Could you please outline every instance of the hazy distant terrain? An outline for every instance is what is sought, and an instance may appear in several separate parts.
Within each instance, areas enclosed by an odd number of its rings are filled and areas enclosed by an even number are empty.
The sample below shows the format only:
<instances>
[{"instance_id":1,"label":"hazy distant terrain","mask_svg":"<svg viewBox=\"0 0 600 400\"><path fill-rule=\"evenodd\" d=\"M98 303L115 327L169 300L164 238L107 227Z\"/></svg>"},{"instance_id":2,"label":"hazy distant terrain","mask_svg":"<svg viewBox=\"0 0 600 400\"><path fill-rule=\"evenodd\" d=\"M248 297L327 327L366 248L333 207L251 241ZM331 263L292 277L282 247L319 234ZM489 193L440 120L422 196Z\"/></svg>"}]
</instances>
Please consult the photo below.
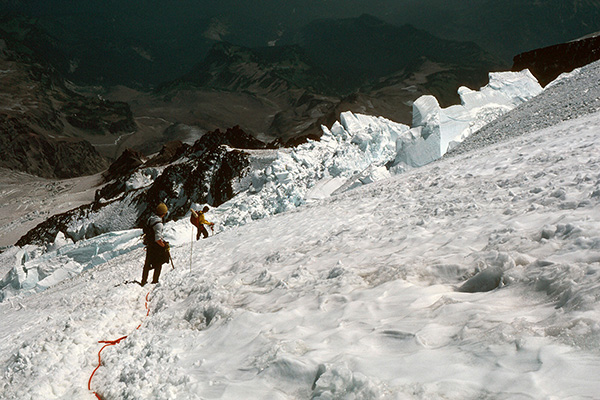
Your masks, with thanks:
<instances>
[{"instance_id":1,"label":"hazy distant terrain","mask_svg":"<svg viewBox=\"0 0 600 400\"><path fill-rule=\"evenodd\" d=\"M0 139L9 153L2 166L48 177L92 174L102 170L128 147L150 154L172 139L191 143L207 131L238 126L259 139L287 146L320 136L321 125L330 126L344 110L374 115L409 124L412 118L412 102L425 93L434 95L443 107L459 102L457 89L463 85L475 90L487 83L487 73L511 69L512 57L521 52L557 43L562 43L600 30L600 1L539 0L533 3L512 0L464 2L434 0L374 1L229 1L216 2L184 0L170 3L159 1L106 1L10 0L0 4L0 61L3 65L0 122Z\"/></svg>"},{"instance_id":2,"label":"hazy distant terrain","mask_svg":"<svg viewBox=\"0 0 600 400\"><path fill-rule=\"evenodd\" d=\"M460 41L472 41L508 64L517 53L578 38L592 32L600 30L600 2L595 0L579 1L545 0L526 2L515 0L493 0L451 2L439 0L368 1L364 0L302 1L295 0L283 2L272 0L258 2L249 0L237 1L229 0L220 2L183 0L175 3L151 0L145 2L112 0L101 2L90 0L73 1L53 0L13 1L0 5L0 15L9 11L36 17L38 23L51 33L70 62L67 69L70 79L100 83L141 84L154 84L178 78L204 57L215 42L224 41L248 47L257 47L277 43L282 36L293 36L312 21L324 18L336 19L354 17L367 13L399 26L408 23L442 38Z\"/></svg>"}]
</instances>

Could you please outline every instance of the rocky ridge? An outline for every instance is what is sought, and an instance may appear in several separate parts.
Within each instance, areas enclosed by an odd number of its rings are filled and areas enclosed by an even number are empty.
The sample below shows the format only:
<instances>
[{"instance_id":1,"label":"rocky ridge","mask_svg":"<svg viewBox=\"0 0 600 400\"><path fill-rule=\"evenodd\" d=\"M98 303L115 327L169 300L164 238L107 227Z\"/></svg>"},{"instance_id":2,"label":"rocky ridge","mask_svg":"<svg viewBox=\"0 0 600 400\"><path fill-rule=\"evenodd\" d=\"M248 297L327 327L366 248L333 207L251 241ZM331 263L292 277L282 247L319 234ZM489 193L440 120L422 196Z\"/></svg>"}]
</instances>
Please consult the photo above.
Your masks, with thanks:
<instances>
[{"instance_id":1,"label":"rocky ridge","mask_svg":"<svg viewBox=\"0 0 600 400\"><path fill-rule=\"evenodd\" d=\"M23 21L14 21L12 26L0 25L0 83L3 89L0 95L0 144L4 155L0 161L0 166L48 178L64 178L94 174L104 170L109 165L107 160L89 141L100 141L107 137L116 137L136 129L128 104L111 102L100 98L84 97L68 88L61 74L45 58L60 60L60 53L47 57L51 44L43 45L44 39L39 30Z\"/></svg>"},{"instance_id":2,"label":"rocky ridge","mask_svg":"<svg viewBox=\"0 0 600 400\"><path fill-rule=\"evenodd\" d=\"M234 182L242 178L247 171L249 154L244 150L251 149L265 149L268 145L253 138L238 127L234 127L224 132L214 131L205 135L192 146L180 142L167 144L159 154L147 160L134 151L126 151L109 169L104 179L112 179L97 191L93 202L70 211L53 216L37 226L18 240L17 245L52 243L59 232L75 241L112 231L140 227L158 203L165 202L170 210L167 220L178 219L184 216L193 204L208 204L216 207L235 196ZM115 216L114 220L79 225L78 220L94 221L94 215L107 210L114 210ZM117 216L134 215L134 218L121 218Z\"/></svg>"},{"instance_id":3,"label":"rocky ridge","mask_svg":"<svg viewBox=\"0 0 600 400\"><path fill-rule=\"evenodd\" d=\"M545 47L520 54L514 57L512 71L518 71L528 68L534 75L543 87L558 77L561 73L568 72L591 63L600 59L600 32L586 37L568 42Z\"/></svg>"}]
</instances>

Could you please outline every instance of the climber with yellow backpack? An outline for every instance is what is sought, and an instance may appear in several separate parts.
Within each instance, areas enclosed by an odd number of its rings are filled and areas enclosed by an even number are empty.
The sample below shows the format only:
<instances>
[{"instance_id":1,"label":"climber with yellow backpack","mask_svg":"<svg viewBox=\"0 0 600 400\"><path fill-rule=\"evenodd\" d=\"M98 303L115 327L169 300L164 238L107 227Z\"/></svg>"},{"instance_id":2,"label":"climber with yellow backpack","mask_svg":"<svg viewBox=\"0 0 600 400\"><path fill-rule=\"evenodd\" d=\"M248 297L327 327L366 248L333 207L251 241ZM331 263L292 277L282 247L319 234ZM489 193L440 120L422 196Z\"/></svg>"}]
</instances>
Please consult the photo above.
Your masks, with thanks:
<instances>
[{"instance_id":1,"label":"climber with yellow backpack","mask_svg":"<svg viewBox=\"0 0 600 400\"><path fill-rule=\"evenodd\" d=\"M196 240L199 240L202 233L203 238L207 238L209 234L204 225L209 225L214 233L214 223L210 222L206 220L204 214L209 211L209 207L205 206L202 211L196 211L192 209L191 210L190 222L199 229L196 236Z\"/></svg>"}]
</instances>

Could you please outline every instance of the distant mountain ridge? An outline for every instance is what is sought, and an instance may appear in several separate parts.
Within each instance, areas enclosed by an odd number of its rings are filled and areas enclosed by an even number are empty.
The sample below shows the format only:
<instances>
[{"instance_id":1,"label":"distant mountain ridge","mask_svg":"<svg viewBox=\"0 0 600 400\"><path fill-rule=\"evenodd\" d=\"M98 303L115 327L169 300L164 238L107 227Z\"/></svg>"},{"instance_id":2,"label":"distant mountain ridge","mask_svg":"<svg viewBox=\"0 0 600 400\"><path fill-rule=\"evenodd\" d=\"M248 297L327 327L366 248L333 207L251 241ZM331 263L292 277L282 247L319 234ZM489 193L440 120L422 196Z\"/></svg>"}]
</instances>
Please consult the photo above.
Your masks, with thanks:
<instances>
[{"instance_id":1,"label":"distant mountain ridge","mask_svg":"<svg viewBox=\"0 0 600 400\"><path fill-rule=\"evenodd\" d=\"M432 94L439 98L442 105L449 105L459 100L456 89L464 85L476 89L486 84L489 70L502 69L503 63L471 43L462 43L443 40L410 26L396 27L370 15L363 15L357 18L314 21L298 36L282 37L278 45L270 47L249 48L223 42L215 44L204 60L198 64L187 74L178 79L159 86L156 92L176 106L183 104L183 93L199 95L204 91L249 94L255 101L245 103L239 114L240 119L232 122L267 141L276 140L283 144L297 143L299 137L319 137L321 124L331 124L338 117L342 104L344 109L381 115L399 122L411 123L411 103L422 94ZM262 126L252 129L244 124L244 118L261 113L265 116ZM200 110L189 110L201 114Z\"/></svg>"},{"instance_id":2,"label":"distant mountain ridge","mask_svg":"<svg viewBox=\"0 0 600 400\"><path fill-rule=\"evenodd\" d=\"M300 47L295 45L287 46L248 48L224 42L215 44L204 59L187 74L172 82L159 86L158 92L174 86L180 83L184 85L190 84L205 88L211 88L219 90L238 91L248 90L257 92L263 91L280 91L299 88L308 89L317 93L331 92L331 84L327 75L316 67L306 55L304 50Z\"/></svg>"},{"instance_id":3,"label":"distant mountain ridge","mask_svg":"<svg viewBox=\"0 0 600 400\"><path fill-rule=\"evenodd\" d=\"M526 68L529 69L543 86L548 84L562 73L571 71L600 59L600 33L596 33L583 38L530 51L515 56L512 71L518 71Z\"/></svg>"},{"instance_id":4,"label":"distant mountain ridge","mask_svg":"<svg viewBox=\"0 0 600 400\"><path fill-rule=\"evenodd\" d=\"M179 84L191 84L199 87L233 91L265 89L272 84L281 85L285 82L288 89L301 88L322 94L348 94L366 85L370 85L400 71L408 74L418 71L426 59L443 65L446 70L462 70L470 72L473 76L470 80L485 83L488 71L509 66L472 43L465 43L441 39L410 25L398 27L370 15L364 14L358 18L316 20L291 37L283 37L276 46L252 48L221 42L215 44L204 59L187 74L176 80L160 86L159 90ZM465 84L473 83L467 78Z\"/></svg>"},{"instance_id":5,"label":"distant mountain ridge","mask_svg":"<svg viewBox=\"0 0 600 400\"><path fill-rule=\"evenodd\" d=\"M386 20L396 24L410 23L437 36L455 40L476 42L478 45L506 62L510 62L515 55L535 49L569 41L600 30L600 0L538 0L534 1L506 0L453 1L443 0L420 0L397 3L399 9L388 14Z\"/></svg>"},{"instance_id":6,"label":"distant mountain ridge","mask_svg":"<svg viewBox=\"0 0 600 400\"><path fill-rule=\"evenodd\" d=\"M305 48L307 54L315 64L321 66L326 72L340 80L359 86L403 70L410 73L418 69L424 58L434 62L451 65L458 69L469 69L475 74L480 74L487 78L487 71L505 66L505 64L473 43L446 40L432 35L411 25L395 26L371 15L364 14L357 18L335 19L324 19L313 21L292 37L282 39L283 43L291 42Z\"/></svg>"},{"instance_id":7,"label":"distant mountain ridge","mask_svg":"<svg viewBox=\"0 0 600 400\"><path fill-rule=\"evenodd\" d=\"M509 0L484 0L463 2L442 0L391 0L385 1L347 0L290 0L283 2L276 0L225 0L218 2L203 0L169 2L149 0L142 3L130 0L100 2L92 0L78 0L76 4L62 0L11 1L0 3L0 14L17 13L36 18L39 25L58 41L61 51L69 62L64 72L67 78L78 83L110 85L119 84L138 88L152 86L181 77L207 54L215 42L226 41L246 47L266 46L269 42L280 44L284 36L292 36L317 19L348 19L367 13L396 26L408 24L439 37L462 42L471 41L509 65L516 54L578 38L600 29L600 0L545 0L531 1Z\"/></svg>"},{"instance_id":8,"label":"distant mountain ridge","mask_svg":"<svg viewBox=\"0 0 600 400\"><path fill-rule=\"evenodd\" d=\"M0 63L2 91L0 98L0 146L3 150L0 166L50 178L62 178L94 174L103 170L108 166L108 161L86 140L95 137L118 135L136 129L128 104L109 102L101 99L85 97L74 92L68 88L61 74L45 59L52 44L47 36L26 21L15 20L8 25L0 25ZM48 57L50 61L60 64L62 59L58 51Z\"/></svg>"},{"instance_id":9,"label":"distant mountain ridge","mask_svg":"<svg viewBox=\"0 0 600 400\"><path fill-rule=\"evenodd\" d=\"M307 135L306 130L320 130L319 126L314 124L318 118L330 111L338 100L337 90L331 83L331 78L311 62L302 48L293 45L272 47L248 48L224 42L215 44L204 60L199 63L188 73L176 80L162 84L153 92L175 107L194 107L194 104L185 104L184 97L199 97L201 103L203 97L214 97L215 92L225 98L237 97L238 103L224 102L218 105L221 109L238 111L229 116L229 126L240 125L246 130L268 142L277 140L281 145L298 136ZM200 114L197 123L202 125L202 120L209 122L212 117L209 110L195 109L194 114ZM249 120L257 120L250 126Z\"/></svg>"}]
</instances>

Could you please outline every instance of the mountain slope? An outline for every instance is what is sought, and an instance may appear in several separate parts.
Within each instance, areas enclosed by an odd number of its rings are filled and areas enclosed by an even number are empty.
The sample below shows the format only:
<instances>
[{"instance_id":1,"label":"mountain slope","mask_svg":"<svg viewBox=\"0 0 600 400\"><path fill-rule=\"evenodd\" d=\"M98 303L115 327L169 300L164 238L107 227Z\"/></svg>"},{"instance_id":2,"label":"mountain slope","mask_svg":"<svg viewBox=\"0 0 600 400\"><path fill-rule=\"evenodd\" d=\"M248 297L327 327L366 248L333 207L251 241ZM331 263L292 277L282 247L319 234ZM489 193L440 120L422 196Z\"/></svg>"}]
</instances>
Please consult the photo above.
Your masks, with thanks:
<instances>
[{"instance_id":1,"label":"mountain slope","mask_svg":"<svg viewBox=\"0 0 600 400\"><path fill-rule=\"evenodd\" d=\"M213 107L222 108L216 115L230 114L227 123L240 125L264 141L278 140L281 144L305 135L318 135L320 127L315 121L332 110L337 100L337 90L331 83L331 78L318 68L307 58L302 49L296 46L247 48L226 43L219 43L214 46L205 59L184 76L174 81L160 85L155 92L174 107L186 106L185 97L190 95L199 99L220 97L209 109L194 110L196 124L208 125L215 122Z\"/></svg>"},{"instance_id":2,"label":"mountain slope","mask_svg":"<svg viewBox=\"0 0 600 400\"><path fill-rule=\"evenodd\" d=\"M200 87L231 91L250 91L258 94L275 92L275 97L281 96L286 91L293 89L306 89L318 93L326 93L332 90L328 76L317 68L310 62L303 49L297 46L246 48L223 42L215 45L202 62L197 65L187 74L173 82L159 87L159 91L181 84L190 84Z\"/></svg>"},{"instance_id":3,"label":"mountain slope","mask_svg":"<svg viewBox=\"0 0 600 400\"><path fill-rule=\"evenodd\" d=\"M451 2L443 0L425 0L416 2L409 2L394 14L390 14L385 18L395 23L410 23L435 35L453 40L473 41L486 50L508 62L517 54L539 48L580 38L590 33L600 31L600 0L547 0L531 1L509 0L491 0L460 2Z\"/></svg>"},{"instance_id":4,"label":"mountain slope","mask_svg":"<svg viewBox=\"0 0 600 400\"><path fill-rule=\"evenodd\" d=\"M402 70L412 72L421 65L423 58L437 63L471 71L473 82L463 82L467 85L484 80L489 71L503 66L502 62L484 51L473 43L455 42L438 38L424 31L416 29L410 25L396 26L367 14L357 18L317 20L307 25L292 40L307 50L307 54L315 63L338 79L338 83L350 86L363 84L365 80L374 80Z\"/></svg>"},{"instance_id":5,"label":"mountain slope","mask_svg":"<svg viewBox=\"0 0 600 400\"><path fill-rule=\"evenodd\" d=\"M191 225L186 220L166 225L176 269L165 269L158 285L143 288L122 283L140 276L144 255L133 230L91 240L87 246L64 245L62 250L87 258L110 241L113 248L135 247L43 293L0 303L0 363L3 381L0 396L8 400L34 398L94 398L85 385L98 362L99 341L128 337L102 353L102 364L91 382L91 389L106 398L201 399L215 397L226 399L274 397L280 399L353 397L367 399L404 398L542 398L546 396L592 398L598 393L599 353L599 277L600 199L593 191L599 165L597 133L600 117L597 113L435 164L267 219L226 231L200 242L190 242ZM459 291L467 280L478 290L485 290L474 274L485 269L496 274L490 291Z\"/></svg>"},{"instance_id":6,"label":"mountain slope","mask_svg":"<svg viewBox=\"0 0 600 400\"><path fill-rule=\"evenodd\" d=\"M40 30L26 21L11 20L10 24L0 24L0 79L3 89L0 99L0 144L4 150L0 166L18 170L45 177L65 178L96 173L106 168L108 161L89 142L115 141L120 135L136 130L130 109L126 104L85 97L76 93L67 87L61 75L48 61L56 60L60 63L61 55L57 52L46 60L51 44Z\"/></svg>"}]
</instances>

